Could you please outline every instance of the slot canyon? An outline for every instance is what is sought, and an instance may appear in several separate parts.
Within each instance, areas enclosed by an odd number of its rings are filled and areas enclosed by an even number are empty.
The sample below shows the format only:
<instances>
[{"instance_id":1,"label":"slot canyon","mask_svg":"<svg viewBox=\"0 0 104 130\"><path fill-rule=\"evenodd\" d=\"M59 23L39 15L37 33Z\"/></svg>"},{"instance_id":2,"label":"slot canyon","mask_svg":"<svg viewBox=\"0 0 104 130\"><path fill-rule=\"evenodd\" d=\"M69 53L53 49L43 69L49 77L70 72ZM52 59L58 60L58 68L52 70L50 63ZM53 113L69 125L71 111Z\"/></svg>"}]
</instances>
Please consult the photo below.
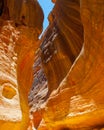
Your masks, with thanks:
<instances>
[{"instance_id":1,"label":"slot canyon","mask_svg":"<svg viewBox=\"0 0 104 130\"><path fill-rule=\"evenodd\" d=\"M104 66L104 31L103 27L104 23L104 0L50 0L55 4L48 16L49 25L42 34L43 28L44 14L42 8L37 0L0 0L0 130L104 130L104 74L103 76Z\"/></svg>"}]
</instances>

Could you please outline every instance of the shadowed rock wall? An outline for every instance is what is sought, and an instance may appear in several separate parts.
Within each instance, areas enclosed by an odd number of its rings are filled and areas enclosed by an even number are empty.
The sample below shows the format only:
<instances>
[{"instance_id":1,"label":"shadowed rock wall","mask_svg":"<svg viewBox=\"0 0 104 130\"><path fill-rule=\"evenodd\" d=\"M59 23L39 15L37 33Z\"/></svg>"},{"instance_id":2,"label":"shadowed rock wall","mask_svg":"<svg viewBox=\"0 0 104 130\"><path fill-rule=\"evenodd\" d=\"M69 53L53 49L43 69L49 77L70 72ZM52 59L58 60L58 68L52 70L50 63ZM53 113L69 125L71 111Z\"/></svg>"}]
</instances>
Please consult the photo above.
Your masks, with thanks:
<instances>
[{"instance_id":1,"label":"shadowed rock wall","mask_svg":"<svg viewBox=\"0 0 104 130\"><path fill-rule=\"evenodd\" d=\"M62 80L66 75L69 70L75 59L78 55L82 47L83 41L83 28L80 17L80 5L79 0L70 1L68 0L62 1L64 0L57 0L53 9L49 16L49 19L50 23L43 37L42 44L41 43L42 59L44 68L48 81L49 93L50 93L55 89L56 89Z\"/></svg>"}]
</instances>

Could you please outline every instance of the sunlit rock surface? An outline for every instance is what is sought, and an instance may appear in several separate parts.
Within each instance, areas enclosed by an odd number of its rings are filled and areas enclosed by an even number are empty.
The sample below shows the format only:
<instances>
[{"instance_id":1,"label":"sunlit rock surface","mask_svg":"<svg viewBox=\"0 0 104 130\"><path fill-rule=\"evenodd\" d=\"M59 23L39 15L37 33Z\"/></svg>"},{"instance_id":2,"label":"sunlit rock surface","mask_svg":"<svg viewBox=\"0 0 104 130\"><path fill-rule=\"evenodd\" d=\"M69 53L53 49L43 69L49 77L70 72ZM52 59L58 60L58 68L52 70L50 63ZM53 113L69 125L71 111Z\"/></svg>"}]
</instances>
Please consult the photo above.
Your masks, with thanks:
<instances>
[{"instance_id":1,"label":"sunlit rock surface","mask_svg":"<svg viewBox=\"0 0 104 130\"><path fill-rule=\"evenodd\" d=\"M16 67L17 69L17 54L15 50L16 42L15 43L16 39L15 38L19 39L18 38L18 34L19 32L17 31L12 27L10 22L7 22L3 23L2 28L0 30L0 87L1 85L0 90L0 120L13 121L20 121L22 118L21 110L20 106L20 102L18 89L17 76L17 72ZM2 21L0 21L1 22L2 24ZM17 114L18 112L18 116Z\"/></svg>"},{"instance_id":2,"label":"sunlit rock surface","mask_svg":"<svg viewBox=\"0 0 104 130\"><path fill-rule=\"evenodd\" d=\"M75 2L66 1L66 2L58 1L55 6L52 12L50 13L49 18L50 23L46 31L43 35L41 39L41 44L37 54L36 53L34 64L34 78L32 88L29 95L29 99L30 113L33 113L32 122L34 122L34 127L35 125L36 129L42 119L42 112L41 110L45 103L51 92L57 88L59 84L66 75L75 59L79 53L81 49L83 42L83 29L80 17L80 6L79 1ZM69 14L64 17L65 13L66 12L70 10L73 12L71 17ZM63 8L64 6L61 6L61 2L65 5L66 3L70 6ZM73 21L73 25L71 22L67 24L66 25L67 21L65 20L70 20L70 19ZM69 36L71 37L68 37L67 33L71 34ZM59 10L59 13L57 13L57 10ZM65 12L61 12L62 9ZM74 28L77 27L78 29ZM48 85L47 83L48 80Z\"/></svg>"},{"instance_id":3,"label":"sunlit rock surface","mask_svg":"<svg viewBox=\"0 0 104 130\"><path fill-rule=\"evenodd\" d=\"M14 24L13 23L9 21L5 22L1 20L2 25L1 29L0 40L1 45L0 46L1 51L0 52L0 75L1 79L0 82L1 86L0 91L0 130L5 130L9 129L20 130L27 129L27 128L29 124L29 114L28 97L28 93L29 93L33 78L33 72L34 54L35 50L37 49L39 45L38 44L34 44L36 43L36 39L34 38L33 29L31 33L31 29L28 29L28 27L23 27L15 28ZM29 37L29 34L31 34L31 37ZM25 29L25 33L24 31Z\"/></svg>"},{"instance_id":4,"label":"sunlit rock surface","mask_svg":"<svg viewBox=\"0 0 104 130\"><path fill-rule=\"evenodd\" d=\"M30 127L31 123L29 117L28 93L29 94L32 85L33 79L33 68L35 53L38 48L39 48L39 43L40 45L38 38L42 30L43 14L41 8L38 3L37 1L25 1L19 0L21 1L14 0L8 1L10 0L3 0L5 1L0 1L0 50L0 85L1 83L0 92L0 130L26 130Z\"/></svg>"},{"instance_id":5,"label":"sunlit rock surface","mask_svg":"<svg viewBox=\"0 0 104 130\"><path fill-rule=\"evenodd\" d=\"M52 0L55 5L48 18L49 20L49 25L40 40L38 38L41 33L42 29L43 15L42 10L37 1L33 0L1 0L0 3L0 86L0 130L73 130L103 130L104 122L104 86L103 88L104 80L103 76L104 68L104 55L103 50L104 34L103 30L104 0Z\"/></svg>"},{"instance_id":6,"label":"sunlit rock surface","mask_svg":"<svg viewBox=\"0 0 104 130\"><path fill-rule=\"evenodd\" d=\"M81 15L82 21L84 28L84 44L81 51L79 55L71 67L71 68L67 74L67 75L63 80L58 87L58 89L52 93L47 102L43 114L45 125L41 126L38 130L41 130L45 128L53 130L67 130L71 129L73 130L77 129L80 130L80 129L84 130L89 129L87 130L99 129L103 127L104 123L104 105L103 101L104 97L104 85L103 87L104 81L103 75L104 69L104 55L103 51L104 45L103 19L104 9L104 1L100 0L99 1L95 0L81 0L80 3L81 3L80 8Z\"/></svg>"}]
</instances>

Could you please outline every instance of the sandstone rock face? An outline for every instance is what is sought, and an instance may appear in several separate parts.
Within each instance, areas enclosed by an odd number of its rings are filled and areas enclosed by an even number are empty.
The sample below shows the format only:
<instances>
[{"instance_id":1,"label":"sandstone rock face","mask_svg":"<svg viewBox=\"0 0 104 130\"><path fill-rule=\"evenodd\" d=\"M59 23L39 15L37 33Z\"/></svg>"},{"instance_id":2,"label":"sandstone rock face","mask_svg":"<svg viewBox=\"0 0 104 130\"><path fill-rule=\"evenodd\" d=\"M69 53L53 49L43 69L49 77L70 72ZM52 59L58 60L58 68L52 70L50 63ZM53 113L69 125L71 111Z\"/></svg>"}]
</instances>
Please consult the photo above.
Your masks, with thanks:
<instances>
[{"instance_id":1,"label":"sandstone rock face","mask_svg":"<svg viewBox=\"0 0 104 130\"><path fill-rule=\"evenodd\" d=\"M54 8L50 14L49 17L50 24L45 33L43 37L42 43L40 48L41 48L42 53L41 55L43 63L43 65L48 82L49 93L51 93L54 89L58 88L59 85L62 80L66 75L75 59L78 55L81 49L83 42L83 28L80 17L80 5L79 0L72 1L68 0L62 1L64 0L57 0L55 4Z\"/></svg>"},{"instance_id":2,"label":"sandstone rock face","mask_svg":"<svg viewBox=\"0 0 104 130\"><path fill-rule=\"evenodd\" d=\"M77 58L69 71L67 75L63 80L58 87L58 88L49 98L45 107L45 109L43 115L46 124L47 125L43 127L43 126L39 127L39 130L41 130L45 128L53 130L56 129L56 130L73 129L73 130L78 129L78 130L83 129L83 130L88 129L92 130L93 129L102 127L104 123L104 112L103 110L104 106L103 101L104 97L103 78L103 74L104 68L103 63L104 63L103 59L104 55L103 50L104 43L103 45L104 40L103 23L104 5L104 1L90 0L82 0L80 1L81 5L80 8L83 26L84 26L84 44L81 51L79 56ZM96 53L99 52L99 54Z\"/></svg>"},{"instance_id":3,"label":"sandstone rock face","mask_svg":"<svg viewBox=\"0 0 104 130\"><path fill-rule=\"evenodd\" d=\"M30 112L30 116L32 116L32 121L35 127L37 128L42 118L41 111L40 112L41 108L41 105L46 101L46 97L48 92L47 81L44 71L42 67L42 63L40 55L40 51L39 49L35 55L34 66L33 64L34 75L32 87L30 91L28 99L29 99Z\"/></svg>"},{"instance_id":4,"label":"sandstone rock face","mask_svg":"<svg viewBox=\"0 0 104 130\"><path fill-rule=\"evenodd\" d=\"M17 26L20 25L22 25L32 27L36 29L37 29L38 33L39 33L38 36L41 33L42 29L43 13L41 8L37 1L29 0L5 0L0 2L2 3L1 6L2 4L1 8L2 10L2 6L4 6L2 16L3 18L13 20Z\"/></svg>"},{"instance_id":5,"label":"sandstone rock face","mask_svg":"<svg viewBox=\"0 0 104 130\"><path fill-rule=\"evenodd\" d=\"M42 30L43 14L40 6L37 1L33 0L1 0L0 3L0 85L0 130L36 130L84 130L90 130L103 129L104 121L104 105L103 101L104 97L104 86L103 88L104 80L103 76L104 68L104 55L103 51L104 45L104 29L103 31L104 0L52 0L55 4L53 9L48 18L50 23L48 27L40 40L38 38Z\"/></svg>"},{"instance_id":6,"label":"sandstone rock face","mask_svg":"<svg viewBox=\"0 0 104 130\"><path fill-rule=\"evenodd\" d=\"M12 27L10 22L5 22L1 29L0 30L1 31L0 34L0 86L1 84L0 91L0 120L13 121L20 121L22 118L21 110L20 106L20 102L18 89L17 76L17 69L16 71L17 65L17 54L15 50L15 38L19 39L18 38L18 31L17 31ZM8 112L9 110L9 114ZM17 114L18 112L18 116Z\"/></svg>"},{"instance_id":7,"label":"sandstone rock face","mask_svg":"<svg viewBox=\"0 0 104 130\"><path fill-rule=\"evenodd\" d=\"M69 70L73 62L79 53L81 49L83 41L83 30L82 23L81 23L79 10L80 6L79 1L72 2L70 1L62 2L64 1L57 1L53 10L50 14L49 17L50 24L46 31L43 35L41 39L41 43L39 53L36 57L36 59L34 63L34 81L32 86L32 90L30 91L29 100L30 108L30 113L33 113L32 122L34 122L34 127L35 125L36 129L42 119L42 114L41 110L46 100L49 96L52 91L56 89ZM70 10L73 12L72 15L66 15L66 12ZM73 23L69 23L65 20L70 20L70 19L74 22ZM66 5L67 4L70 5L64 8L62 7L65 7L60 5L62 4ZM42 66L44 69L44 71L42 71ZM48 83L45 81L47 78ZM57 10L59 10L59 13L57 13ZM44 79L44 76L46 76L46 79ZM68 38L68 33L70 34ZM71 38L72 34L73 36L71 40ZM67 16L65 18L64 15L65 15ZM77 27L78 29L74 28ZM63 12L60 11L63 10Z\"/></svg>"},{"instance_id":8,"label":"sandstone rock face","mask_svg":"<svg viewBox=\"0 0 104 130\"><path fill-rule=\"evenodd\" d=\"M0 1L1 6L0 7L1 12L0 23L0 85L1 83L0 90L0 130L5 130L9 129L16 130L25 130L28 128L29 124L29 114L28 95L32 84L33 78L33 67L35 52L39 47L39 42L38 37L42 30L43 14L41 9L37 1L19 1L11 0L13 1L5 0L4 1ZM26 19L23 18L24 21L20 20L23 14L25 15ZM11 8L11 4L12 6L14 8ZM34 9L34 13L32 12Z\"/></svg>"}]
</instances>

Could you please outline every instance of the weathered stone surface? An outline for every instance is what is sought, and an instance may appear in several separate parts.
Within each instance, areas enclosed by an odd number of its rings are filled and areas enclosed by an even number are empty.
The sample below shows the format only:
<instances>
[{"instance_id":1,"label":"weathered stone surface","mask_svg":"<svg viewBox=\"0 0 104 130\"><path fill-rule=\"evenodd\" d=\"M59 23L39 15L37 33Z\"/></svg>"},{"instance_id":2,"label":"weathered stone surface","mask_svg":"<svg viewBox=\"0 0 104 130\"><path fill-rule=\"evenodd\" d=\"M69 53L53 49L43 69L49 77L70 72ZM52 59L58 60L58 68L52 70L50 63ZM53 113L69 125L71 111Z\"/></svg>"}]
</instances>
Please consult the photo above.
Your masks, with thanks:
<instances>
[{"instance_id":1,"label":"weathered stone surface","mask_svg":"<svg viewBox=\"0 0 104 130\"><path fill-rule=\"evenodd\" d=\"M1 60L0 69L0 82L1 86L0 91L0 130L5 130L9 129L20 130L27 129L29 121L29 115L28 98L28 94L32 83L33 69L32 67L34 59L34 51L36 48L34 42L35 44L35 38L33 41L32 37L34 37L34 34L31 33L31 38L29 40L26 34L28 35L30 29L27 29L27 27L21 27L17 29L15 27L12 22L9 21L5 22L1 20L0 24L1 23L2 24L0 38L1 42L0 49L0 62ZM23 31L25 30L25 34ZM26 32L26 31L28 32L27 34Z\"/></svg>"},{"instance_id":2,"label":"weathered stone surface","mask_svg":"<svg viewBox=\"0 0 104 130\"><path fill-rule=\"evenodd\" d=\"M29 97L30 113L33 113L32 121L36 129L42 119L42 114L41 110L46 100L51 92L58 87L59 84L66 75L70 68L73 62L79 53L83 42L83 29L82 24L80 19L80 15L77 16L77 12L79 14L80 7L79 2L80 1L74 2L67 1L64 3L63 1L59 1L58 0L58 4L56 1L56 4L53 10L49 16L49 18L50 24L45 33L42 37L41 40L40 51L39 49L38 53L35 57L34 66L34 80L31 91L30 92ZM73 10L72 16L68 15L66 15L66 18L64 16L69 8L72 12ZM66 19L71 20L75 23L73 24L71 23L67 24L69 23L66 24ZM66 3L70 6L68 6L64 9L62 5L61 7L61 2L63 2L64 6ZM73 39L68 38L66 31L71 35L73 35ZM79 30L75 29L75 26L78 27ZM47 79L42 78L46 75ZM57 8L59 11L59 13L57 13ZM45 80L49 81L48 82L48 86L47 83ZM75 17L75 19L72 19L72 17ZM62 20L61 24L59 21L61 21ZM65 24L66 25L68 26L66 28ZM69 4L73 4L73 6L71 5ZM60 11L63 10L63 12ZM73 13L76 12L76 14ZM70 44L69 42L70 39ZM43 70L44 67L44 72ZM77 22L78 20L78 24ZM41 60L42 58L42 62ZM45 75L44 73L45 71ZM60 72L60 76L59 74ZM47 93L48 91L48 95Z\"/></svg>"},{"instance_id":3,"label":"weathered stone surface","mask_svg":"<svg viewBox=\"0 0 104 130\"><path fill-rule=\"evenodd\" d=\"M104 45L103 18L104 10L104 1L100 0L99 1L95 0L80 0L81 5L80 9L81 13L82 21L84 28L84 44L81 51L79 56L77 58L69 71L67 75L61 83L58 88L49 98L45 107L44 114L44 119L46 124L46 128L50 130L63 130L67 129L67 130L71 129L75 130L76 129L80 130L81 129L83 130L88 129L92 130L96 128L101 128L104 124L104 105L103 101L104 97L104 91L103 93L104 88L103 83L104 85L103 71L104 73L104 55L103 51ZM40 127L39 130L42 130L42 127Z\"/></svg>"},{"instance_id":4,"label":"weathered stone surface","mask_svg":"<svg viewBox=\"0 0 104 130\"><path fill-rule=\"evenodd\" d=\"M0 30L0 86L1 84L0 91L0 120L13 121L20 121L22 117L20 105L19 93L18 91L17 74L17 69L16 71L17 65L17 54L15 50L16 38L18 39L18 31L17 31L12 27L10 22L5 22L5 23L1 20L0 22L3 24L1 29ZM18 112L18 115L15 114ZM9 110L9 114L8 112Z\"/></svg>"},{"instance_id":5,"label":"weathered stone surface","mask_svg":"<svg viewBox=\"0 0 104 130\"><path fill-rule=\"evenodd\" d=\"M13 129L17 130L19 129L26 128L26 126L23 122L29 118L28 117L27 113L25 116L25 111L21 111L21 105L20 101L21 101L19 90L18 76L17 67L18 58L18 54L16 50L16 43L19 38L19 31L15 29L11 21L4 22L3 20L0 20L0 25L2 25L0 32L1 33L0 36L1 45L0 46L0 76L0 85L1 83L0 91L1 95L0 93L0 130L4 130L13 128ZM25 101L21 100L23 101L21 102L25 104ZM27 106L23 108L26 108L27 110L26 111L28 111ZM23 119L23 117L27 117L27 118Z\"/></svg>"},{"instance_id":6,"label":"weathered stone surface","mask_svg":"<svg viewBox=\"0 0 104 130\"><path fill-rule=\"evenodd\" d=\"M42 53L41 55L43 63L44 70L48 81L49 94L50 93L55 89L56 89L62 80L66 75L75 59L78 55L81 49L83 42L83 28L82 23L80 17L80 4L79 0L69 1L71 0L57 0L53 9L49 16L49 18L50 24L45 33L43 36L42 41L41 49Z\"/></svg>"},{"instance_id":7,"label":"weathered stone surface","mask_svg":"<svg viewBox=\"0 0 104 130\"><path fill-rule=\"evenodd\" d=\"M36 33L40 33L38 35L41 33L42 29L43 13L41 8L37 1L29 0L6 0L2 1L2 2L4 6L2 16L3 18L13 20L17 26L20 25L22 25L32 27L36 29L37 29L38 32ZM2 7L1 8L2 10Z\"/></svg>"},{"instance_id":8,"label":"weathered stone surface","mask_svg":"<svg viewBox=\"0 0 104 130\"><path fill-rule=\"evenodd\" d=\"M42 119L41 109L41 105L46 101L46 96L48 92L47 81L44 71L42 67L42 63L40 55L40 50L37 50L36 55L35 53L35 58L33 68L34 72L33 77L34 75L33 80L33 82L32 87L29 94L28 101L29 99L30 112L31 118L32 116L31 120L33 123L36 129L40 123Z\"/></svg>"},{"instance_id":9,"label":"weathered stone surface","mask_svg":"<svg viewBox=\"0 0 104 130\"><path fill-rule=\"evenodd\" d=\"M29 114L28 95L32 84L33 78L33 70L34 56L36 51L39 47L39 41L38 37L42 30L43 14L41 9L37 1L26 1L24 4L24 1L17 1L13 0L9 1L10 0L4 0L4 1L0 1L0 4L3 2L3 11L0 5L0 7L1 12L0 23L0 85L1 83L0 90L0 130L5 130L9 129L16 130L25 130L28 128L30 119L29 118ZM26 20L22 21L21 20L21 16L24 11L26 11L25 13ZM12 4L12 9L11 7Z\"/></svg>"},{"instance_id":10,"label":"weathered stone surface","mask_svg":"<svg viewBox=\"0 0 104 130\"><path fill-rule=\"evenodd\" d=\"M23 1L25 0L1 0L0 3L0 63L0 85L1 83L0 92L0 130L5 130L9 129L16 130L34 130L35 128L39 130L94 130L103 129L104 121L104 104L103 102L104 96L103 92L104 88L103 86L104 82L103 74L104 70L104 55L103 51L104 45L103 19L104 11L104 0L52 0L55 4L54 8L50 14L49 17L50 24L40 40L39 41L38 37L42 29L42 24L43 16L42 11L37 1L29 0ZM82 31L84 26L84 32Z\"/></svg>"}]
</instances>

